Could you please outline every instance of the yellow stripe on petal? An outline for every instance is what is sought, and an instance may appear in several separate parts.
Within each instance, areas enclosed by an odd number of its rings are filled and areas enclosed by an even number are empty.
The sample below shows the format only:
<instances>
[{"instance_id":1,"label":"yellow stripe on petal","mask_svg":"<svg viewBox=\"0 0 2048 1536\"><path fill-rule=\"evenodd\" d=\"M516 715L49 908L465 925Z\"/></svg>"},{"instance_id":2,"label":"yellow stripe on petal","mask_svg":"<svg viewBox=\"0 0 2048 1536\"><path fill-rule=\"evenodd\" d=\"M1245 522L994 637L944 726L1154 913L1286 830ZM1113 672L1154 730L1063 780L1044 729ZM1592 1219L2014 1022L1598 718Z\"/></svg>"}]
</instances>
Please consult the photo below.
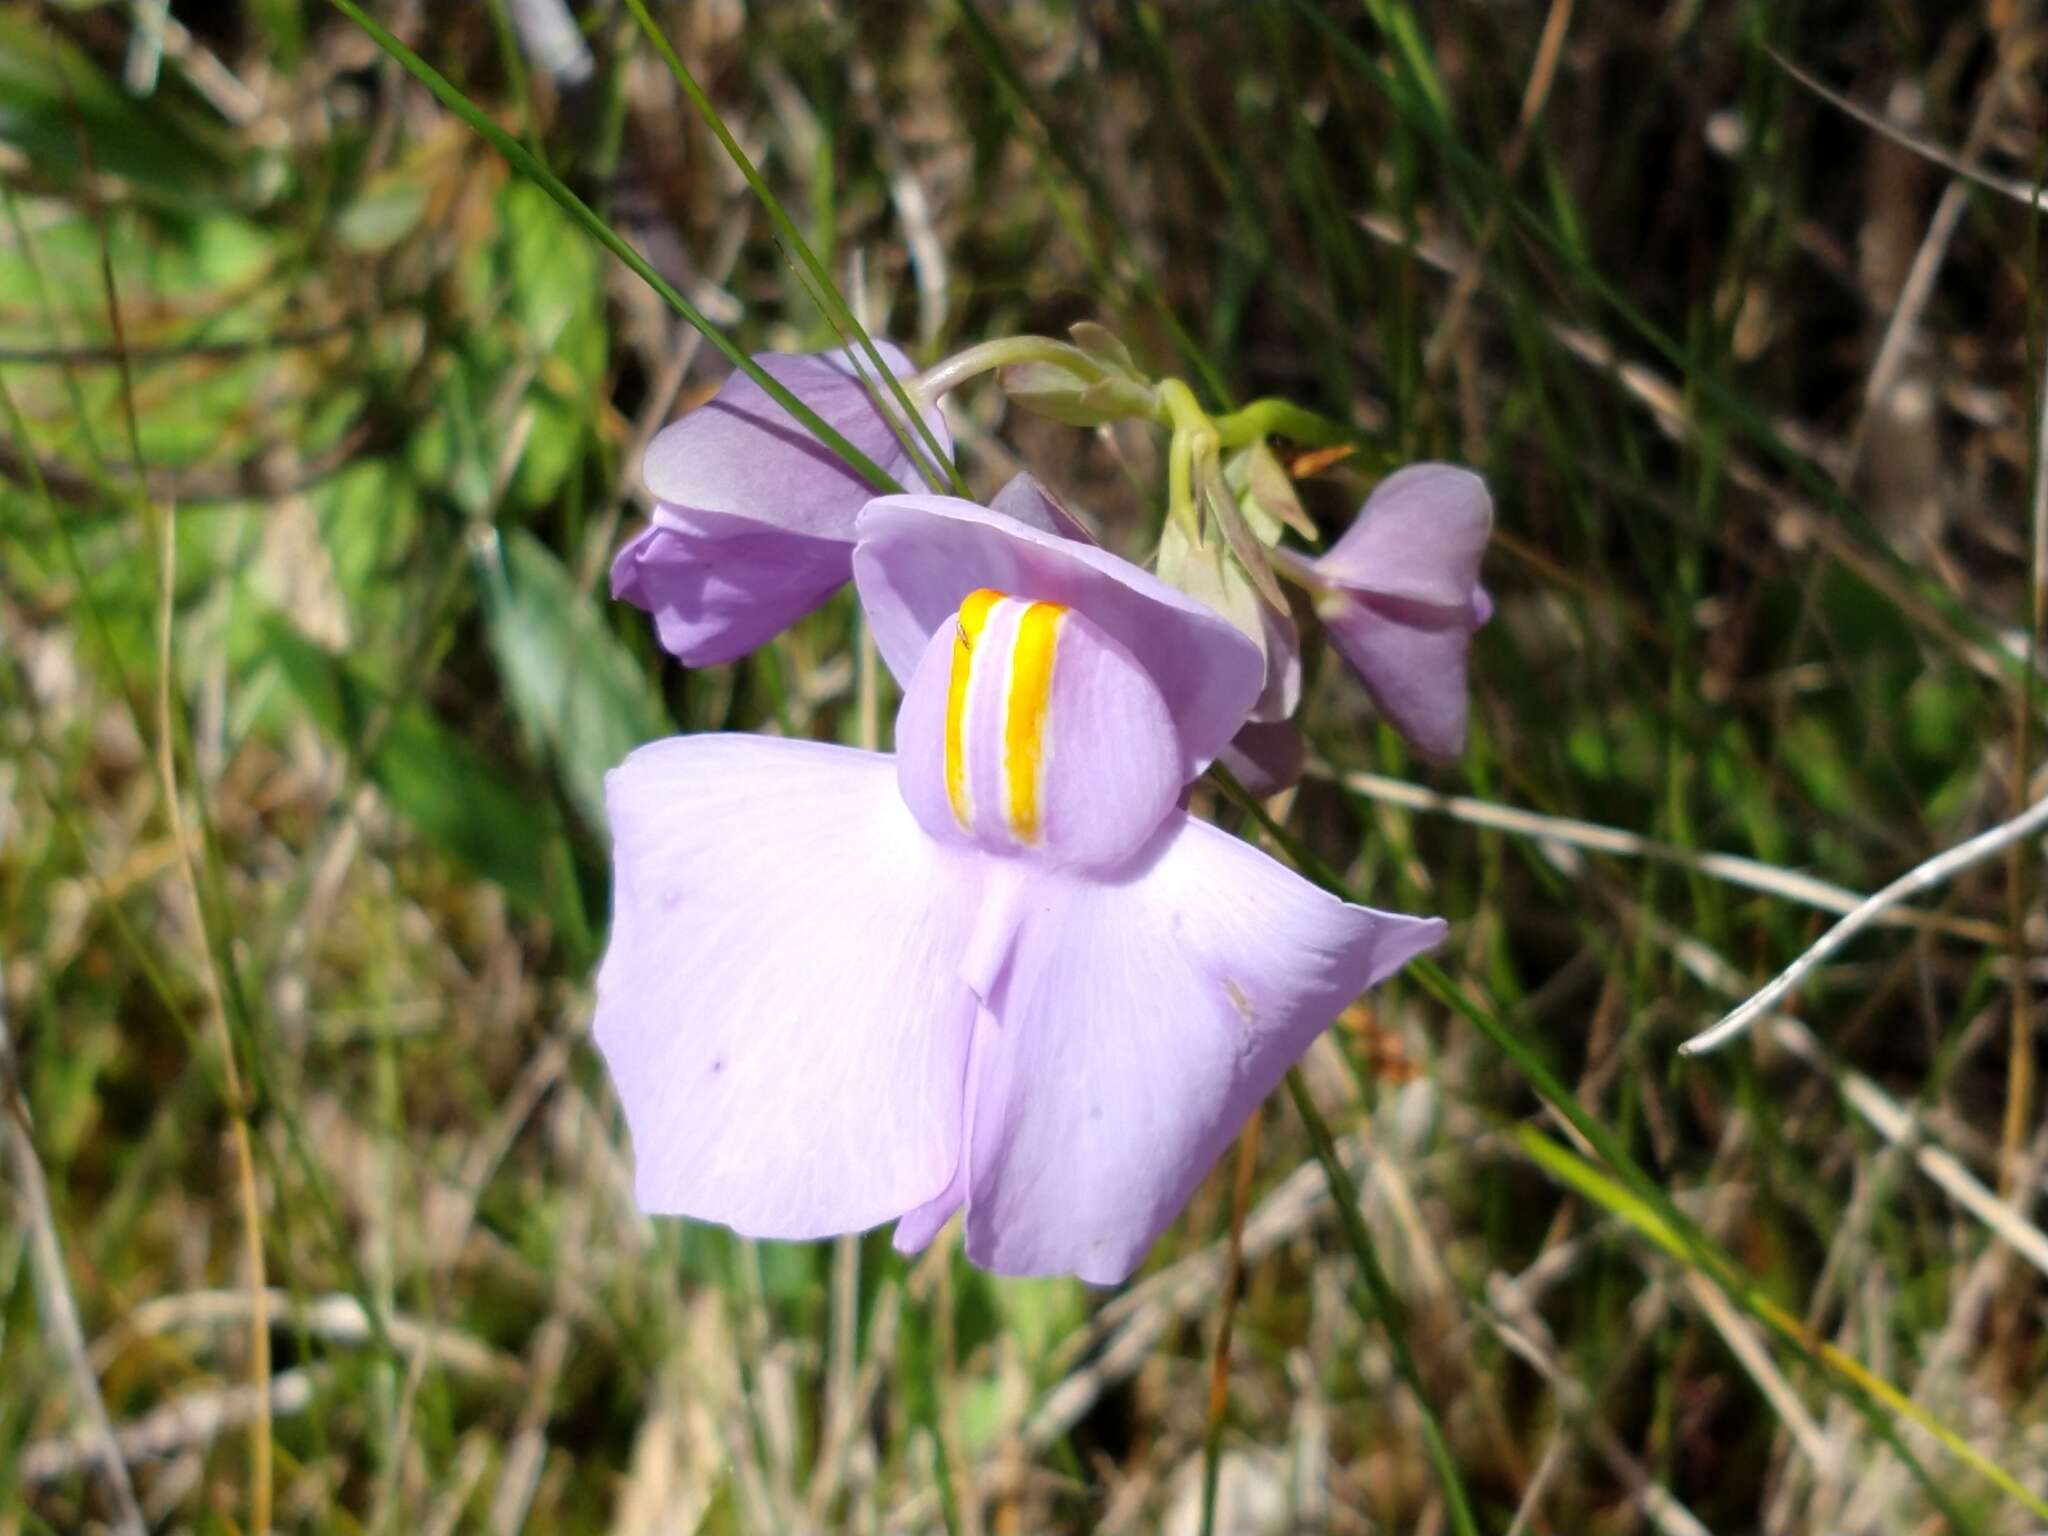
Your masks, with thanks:
<instances>
[{"instance_id":1,"label":"yellow stripe on petal","mask_svg":"<svg viewBox=\"0 0 2048 1536\"><path fill-rule=\"evenodd\" d=\"M1004 763L1009 802L1008 819L1011 832L1022 844L1035 844L1041 835L1041 786L1046 722L1060 625L1068 610L1057 604L1035 601L1019 617L1013 649L1004 740Z\"/></svg>"},{"instance_id":2,"label":"yellow stripe on petal","mask_svg":"<svg viewBox=\"0 0 2048 1536\"><path fill-rule=\"evenodd\" d=\"M945 786L953 814L963 830L972 830L973 806L968 784L965 742L966 712L974 666L976 644L994 607L1003 600L1003 593L981 588L963 599L956 618L956 632L950 672L945 735Z\"/></svg>"}]
</instances>

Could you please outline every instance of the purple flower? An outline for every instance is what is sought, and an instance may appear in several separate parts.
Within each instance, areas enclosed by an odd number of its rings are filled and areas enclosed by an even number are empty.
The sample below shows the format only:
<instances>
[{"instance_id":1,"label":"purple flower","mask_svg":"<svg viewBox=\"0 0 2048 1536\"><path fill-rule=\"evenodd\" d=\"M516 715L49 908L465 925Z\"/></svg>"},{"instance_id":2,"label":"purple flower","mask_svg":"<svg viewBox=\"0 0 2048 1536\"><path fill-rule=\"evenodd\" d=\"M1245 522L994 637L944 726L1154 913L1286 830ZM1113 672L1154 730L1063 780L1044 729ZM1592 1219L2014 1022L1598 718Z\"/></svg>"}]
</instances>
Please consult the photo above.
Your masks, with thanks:
<instances>
[{"instance_id":1,"label":"purple flower","mask_svg":"<svg viewBox=\"0 0 2048 1536\"><path fill-rule=\"evenodd\" d=\"M679 737L637 750L607 780L616 872L612 939L600 972L595 1028L634 1135L637 1198L648 1211L721 1222L751 1237L812 1238L897 1221L896 1246L919 1249L963 1206L968 1257L999 1273L1073 1273L1106 1284L1128 1276L1284 1070L1356 995L1442 939L1445 924L1346 905L1177 805L1185 784L1231 739L1263 684L1258 647L1217 614L1107 552L949 497L909 495L874 500L860 516L853 571L882 656L905 686L894 757L801 741L734 735Z\"/></svg>"},{"instance_id":2,"label":"purple flower","mask_svg":"<svg viewBox=\"0 0 2048 1536\"><path fill-rule=\"evenodd\" d=\"M612 567L613 594L652 613L663 646L690 666L709 665L738 658L820 605L848 579L856 515L874 492L866 481L793 419L752 379L736 371L711 400L662 430L648 447L642 475L657 501L651 526L621 548ZM818 354L758 356L763 368L901 484L919 485L923 477L842 350ZM901 350L884 342L876 344L894 373L908 375L913 367ZM923 414L948 454L951 442L940 412L933 406Z\"/></svg>"},{"instance_id":3,"label":"purple flower","mask_svg":"<svg viewBox=\"0 0 2048 1536\"><path fill-rule=\"evenodd\" d=\"M1315 560L1285 556L1320 591L1317 606L1331 641L1360 676L1381 712L1421 754L1436 759L1454 758L1463 750L1467 719L1467 666L1470 637L1491 615L1492 603L1478 582L1478 567L1492 524L1492 501L1480 476L1455 465L1425 463L1402 468L1377 485L1351 526L1332 548Z\"/></svg>"}]
</instances>

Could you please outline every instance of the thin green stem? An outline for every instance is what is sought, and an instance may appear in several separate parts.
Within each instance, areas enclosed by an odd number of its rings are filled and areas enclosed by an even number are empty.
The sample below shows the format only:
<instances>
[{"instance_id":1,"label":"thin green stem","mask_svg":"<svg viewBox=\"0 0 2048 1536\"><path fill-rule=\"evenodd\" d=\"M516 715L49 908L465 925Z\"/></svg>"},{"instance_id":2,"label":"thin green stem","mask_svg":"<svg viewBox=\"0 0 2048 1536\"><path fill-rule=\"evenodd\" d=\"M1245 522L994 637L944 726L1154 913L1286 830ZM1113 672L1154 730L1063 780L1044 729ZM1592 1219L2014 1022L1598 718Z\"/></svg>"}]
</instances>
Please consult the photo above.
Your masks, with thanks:
<instances>
[{"instance_id":1,"label":"thin green stem","mask_svg":"<svg viewBox=\"0 0 2048 1536\"><path fill-rule=\"evenodd\" d=\"M909 384L910 393L922 403L931 402L982 374L1019 363L1048 363L1072 372L1092 382L1108 376L1100 364L1075 345L1045 336L1021 335L984 341L958 352L916 376Z\"/></svg>"},{"instance_id":2,"label":"thin green stem","mask_svg":"<svg viewBox=\"0 0 2048 1536\"><path fill-rule=\"evenodd\" d=\"M1168 476L1169 486L1168 515L1186 530L1191 541L1199 543L1199 528L1192 488L1192 449L1188 434L1176 430L1170 440L1168 454Z\"/></svg>"},{"instance_id":3,"label":"thin green stem","mask_svg":"<svg viewBox=\"0 0 2048 1536\"><path fill-rule=\"evenodd\" d=\"M665 279L633 248L514 138L482 112L438 72L371 17L353 0L330 1L366 32L375 43L432 92L447 107L484 138L515 168L553 199L585 232L618 258L738 369L764 390L786 412L855 471L878 493L899 493L904 487L745 353Z\"/></svg>"},{"instance_id":4,"label":"thin green stem","mask_svg":"<svg viewBox=\"0 0 2048 1536\"><path fill-rule=\"evenodd\" d=\"M864 355L876 377L865 379L871 392L885 388L904 415L900 422L885 408L881 413L932 486L950 485L958 495L967 492L943 444L842 296L807 241L729 130L710 100L647 10L644 0L627 0L627 5L641 29L768 214L780 240L793 255L808 291L848 347Z\"/></svg>"},{"instance_id":5,"label":"thin green stem","mask_svg":"<svg viewBox=\"0 0 2048 1536\"><path fill-rule=\"evenodd\" d=\"M1332 447L1356 442L1360 436L1354 429L1283 399L1267 397L1253 401L1240 409L1212 419L1222 447L1236 447L1277 435L1311 448Z\"/></svg>"},{"instance_id":6,"label":"thin green stem","mask_svg":"<svg viewBox=\"0 0 2048 1536\"><path fill-rule=\"evenodd\" d=\"M1160 421L1176 431L1196 435L1205 433L1214 438L1216 431L1214 423L1185 382L1177 378L1169 378L1159 382L1156 388Z\"/></svg>"},{"instance_id":7,"label":"thin green stem","mask_svg":"<svg viewBox=\"0 0 2048 1536\"><path fill-rule=\"evenodd\" d=\"M1324 1172L1349 1249L1357 1262L1369 1305L1359 1306L1360 1297L1353 1293L1353 1304L1366 1325L1380 1324L1386 1333L1397 1372L1417 1403L1426 1452L1445 1497L1452 1529L1460 1536L1478 1536L1478 1525L1447 1441L1426 1396L1416 1362L1408 1343L1405 1315L1360 1212L1358 1192L1339 1157L1332 1134L1312 1098L1299 1067L1288 1069L1287 1089L1309 1135L1313 1151Z\"/></svg>"},{"instance_id":8,"label":"thin green stem","mask_svg":"<svg viewBox=\"0 0 2048 1536\"><path fill-rule=\"evenodd\" d=\"M1708 1278L1738 1306L1794 1350L1829 1373L1889 1441L1898 1434L1886 1413L1905 1418L1934 1437L1950 1454L2037 1516L2048 1518L2048 1500L2028 1490L2013 1475L1887 1381L1838 1348L1821 1339L1762 1292L1739 1264L1719 1247L1636 1162L1618 1137L1584 1108L1574 1093L1490 1008L1480 1003L1431 960L1419 958L1408 963L1405 973L1474 1026L1521 1071L1542 1098L1562 1116L1673 1237L1672 1255ZM1306 876L1347 902L1358 899L1334 870L1303 847L1219 764L1209 770L1230 798L1245 808Z\"/></svg>"}]
</instances>

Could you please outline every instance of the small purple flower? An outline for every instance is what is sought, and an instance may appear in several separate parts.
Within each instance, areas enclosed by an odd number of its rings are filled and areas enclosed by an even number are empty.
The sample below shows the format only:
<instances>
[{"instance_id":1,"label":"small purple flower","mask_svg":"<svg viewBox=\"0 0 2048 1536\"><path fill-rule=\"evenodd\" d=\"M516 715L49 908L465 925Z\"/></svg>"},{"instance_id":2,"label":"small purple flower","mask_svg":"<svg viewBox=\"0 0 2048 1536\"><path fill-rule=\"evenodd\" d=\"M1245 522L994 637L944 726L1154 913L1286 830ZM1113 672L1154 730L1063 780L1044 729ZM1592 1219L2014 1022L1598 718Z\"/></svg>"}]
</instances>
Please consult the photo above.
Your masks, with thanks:
<instances>
[{"instance_id":1,"label":"small purple flower","mask_svg":"<svg viewBox=\"0 0 2048 1536\"><path fill-rule=\"evenodd\" d=\"M725 734L675 738L636 751L607 780L616 869L613 935L599 976L595 1030L633 1131L638 1201L649 1211L721 1222L751 1237L812 1238L897 1221L896 1246L919 1249L963 1206L968 1257L999 1273L1063 1273L1106 1284L1127 1277L1286 1068L1356 995L1443 939L1445 924L1346 905L1177 805L1184 786L1230 741L1264 682L1257 645L1203 605L1102 550L946 496L908 495L874 500L861 515L852 568L882 656L905 686L894 757L808 742Z\"/></svg>"},{"instance_id":2,"label":"small purple flower","mask_svg":"<svg viewBox=\"0 0 2048 1536\"><path fill-rule=\"evenodd\" d=\"M1285 557L1319 593L1317 607L1333 644L1358 673L1384 716L1424 757L1453 758L1463 750L1467 720L1467 665L1471 634L1490 618L1492 603L1478 581L1479 564L1492 524L1492 503L1483 480L1466 468L1426 462L1403 468L1378 484L1345 534L1320 558Z\"/></svg>"},{"instance_id":3,"label":"small purple flower","mask_svg":"<svg viewBox=\"0 0 2048 1536\"><path fill-rule=\"evenodd\" d=\"M613 594L652 613L663 647L691 666L734 660L820 605L848 579L855 517L874 489L743 373L733 373L712 399L662 430L648 447L642 474L657 502L651 525L618 551L612 570ZM901 484L920 485L923 478L842 349L818 354L758 356L763 368ZM877 347L899 377L914 371L901 350L883 341ZM923 414L949 454L950 439L941 413L932 406Z\"/></svg>"}]
</instances>

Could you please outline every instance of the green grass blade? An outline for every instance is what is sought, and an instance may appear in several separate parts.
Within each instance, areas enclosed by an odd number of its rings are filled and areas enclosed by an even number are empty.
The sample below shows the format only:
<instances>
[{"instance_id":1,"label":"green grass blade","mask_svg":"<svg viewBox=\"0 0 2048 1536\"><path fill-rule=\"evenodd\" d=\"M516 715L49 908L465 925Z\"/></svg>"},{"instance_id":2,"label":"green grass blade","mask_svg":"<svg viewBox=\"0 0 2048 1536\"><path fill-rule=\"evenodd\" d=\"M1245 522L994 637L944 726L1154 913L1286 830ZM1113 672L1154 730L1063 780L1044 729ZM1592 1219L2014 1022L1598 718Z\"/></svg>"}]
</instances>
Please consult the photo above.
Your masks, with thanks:
<instances>
[{"instance_id":1,"label":"green grass blade","mask_svg":"<svg viewBox=\"0 0 2048 1536\"><path fill-rule=\"evenodd\" d=\"M1440 1425L1429 1402L1407 1338L1404 1313L1359 1210L1359 1195L1336 1153L1334 1140L1297 1067L1289 1070L1286 1081L1289 1094L1310 1137L1314 1153L1325 1174L1349 1251L1357 1262L1370 1306L1357 1308L1367 1327L1380 1323L1388 1337L1397 1370L1416 1404L1428 1457L1446 1500L1451 1526L1458 1536L1478 1536L1478 1528L1467 1493Z\"/></svg>"},{"instance_id":2,"label":"green grass blade","mask_svg":"<svg viewBox=\"0 0 2048 1536\"><path fill-rule=\"evenodd\" d=\"M331 0L334 5L362 28L379 46L491 145L518 171L546 192L577 225L629 268L738 369L758 385L789 414L880 493L898 493L904 487L756 363L664 278L622 237L510 134L493 122L458 89L351 0Z\"/></svg>"},{"instance_id":3,"label":"green grass blade","mask_svg":"<svg viewBox=\"0 0 2048 1536\"><path fill-rule=\"evenodd\" d=\"M1881 1377L1837 1347L1813 1336L1803 1323L1761 1292L1745 1271L1690 1219L1631 1155L1618 1137L1581 1103L1574 1092L1494 1013L1427 958L1411 961L1404 973L1467 1020L1510 1060L1538 1092L1593 1148L1633 1199L1616 1213L1642 1212L1655 1218L1639 1228L1683 1263L1705 1275L1741 1309L1828 1374L1853 1397L1889 1439L1897 1434L1885 1414L1907 1419L1939 1441L1949 1453L2035 1515L2048 1519L2048 1501ZM1247 810L1306 875L1343 900L1360 899L1326 864L1312 856L1223 770L1212 768L1228 795ZM1930 1496L1942 1498L1930 1482Z\"/></svg>"},{"instance_id":4,"label":"green grass blade","mask_svg":"<svg viewBox=\"0 0 2048 1536\"><path fill-rule=\"evenodd\" d=\"M1560 232L1502 181L1495 169L1456 138L1422 78L1390 75L1362 48L1309 0L1295 0L1296 6L1329 40L1348 67L1370 82L1428 138L1454 172L1561 262L1614 317L1681 375L1698 402L1712 407L1728 424L1779 464L1798 489L1854 531L1870 556L1950 624L1975 641L2016 681L2026 668L1976 616L1966 610L1929 572L1906 561L1827 471L1784 439L1765 413L1699 358L1694 349L1672 337L1591 265L1579 242ZM1410 58L1408 48L1396 47L1403 60Z\"/></svg>"},{"instance_id":5,"label":"green grass blade","mask_svg":"<svg viewBox=\"0 0 2048 1536\"><path fill-rule=\"evenodd\" d=\"M1680 1263L1691 1265L1687 1241L1627 1187L1533 1125L1524 1122L1510 1128L1508 1134L1522 1152L1559 1183L1617 1217ZM1907 1464L1953 1525L1965 1531L1977 1529L1919 1463L1878 1404L1903 1412L1964 1460L1973 1462L1976 1454L1956 1436L1844 1354L1842 1361L1855 1369L1848 1381L1876 1431ZM1759 1294L1743 1308L1768 1322L1770 1314L1782 1317L1788 1329L1802 1327L1771 1300ZM1996 1483L2003 1471L1987 1461L1977 1468ZM1810 1360L1833 1348L1816 1340L1810 1350L1802 1347ZM1825 1370L1832 1363L1821 1357L1817 1361Z\"/></svg>"},{"instance_id":6,"label":"green grass blade","mask_svg":"<svg viewBox=\"0 0 2048 1536\"><path fill-rule=\"evenodd\" d=\"M1711 1279L1736 1305L1848 1388L1875 1418L1877 1410L1908 1419L1940 1442L1951 1454L2036 1515L2048 1519L2048 1502L1891 1384L1836 1347L1813 1336L1805 1325L1760 1291L1738 1264L1683 1212L1630 1155L1617 1137L1579 1102L1575 1094L1491 1010L1479 1004L1430 960L1412 962L1408 973L1485 1035L1594 1149L1625 1186L1660 1222L1662 1235L1680 1245L1676 1256Z\"/></svg>"},{"instance_id":7,"label":"green grass blade","mask_svg":"<svg viewBox=\"0 0 2048 1536\"><path fill-rule=\"evenodd\" d=\"M780 239L795 257L808 292L849 346L864 354L876 377L866 381L870 390L887 389L902 414L900 420L890 411L881 412L931 485L950 484L960 496L967 492L947 452L839 291L831 277L750 158L727 129L723 119L653 19L642 0L627 0L627 5L641 29L768 214Z\"/></svg>"}]
</instances>

